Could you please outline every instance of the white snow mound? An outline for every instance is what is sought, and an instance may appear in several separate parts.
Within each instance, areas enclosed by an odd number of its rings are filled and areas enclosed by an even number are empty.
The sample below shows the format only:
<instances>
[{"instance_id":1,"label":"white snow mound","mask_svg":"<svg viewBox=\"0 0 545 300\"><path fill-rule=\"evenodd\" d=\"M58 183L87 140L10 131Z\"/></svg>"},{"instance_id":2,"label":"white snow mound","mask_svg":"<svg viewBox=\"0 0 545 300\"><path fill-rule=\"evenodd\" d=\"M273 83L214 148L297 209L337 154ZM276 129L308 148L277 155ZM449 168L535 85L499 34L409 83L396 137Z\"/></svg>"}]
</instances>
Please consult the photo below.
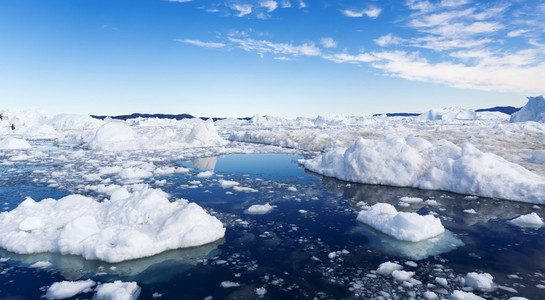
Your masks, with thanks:
<instances>
[{"instance_id":1,"label":"white snow mound","mask_svg":"<svg viewBox=\"0 0 545 300\"><path fill-rule=\"evenodd\" d=\"M44 199L40 203L28 198L12 211L0 213L0 247L13 252L24 254L47 252L54 252L65 254L80 255L89 260L100 260L112 263L154 255L167 250L203 245L222 238L225 232L223 224L216 218L207 214L199 205L182 200L170 203L166 193L158 189L150 189L145 185L131 193L122 187L112 193L110 199L99 202L91 198L78 195L69 195L58 200L52 199Z\"/></svg>"},{"instance_id":2,"label":"white snow mound","mask_svg":"<svg viewBox=\"0 0 545 300\"><path fill-rule=\"evenodd\" d=\"M358 212L357 220L399 240L416 242L428 239L438 235L444 232L444 228L439 219L431 215L422 216L416 213L398 212L393 205L385 203L377 203L365 211Z\"/></svg>"},{"instance_id":3,"label":"white snow mound","mask_svg":"<svg viewBox=\"0 0 545 300\"><path fill-rule=\"evenodd\" d=\"M17 138L10 136L7 137L0 141L0 150L15 150L28 149L32 148L30 144L25 140L21 138Z\"/></svg>"},{"instance_id":4,"label":"white snow mound","mask_svg":"<svg viewBox=\"0 0 545 300\"><path fill-rule=\"evenodd\" d=\"M528 101L526 105L522 107L519 111L512 114L510 120L511 123L516 122L523 122L530 121L541 122L545 122L545 100L543 96L539 96L535 97L528 97Z\"/></svg>"},{"instance_id":5,"label":"white snow mound","mask_svg":"<svg viewBox=\"0 0 545 300\"><path fill-rule=\"evenodd\" d=\"M442 190L465 194L535 203L545 203L545 179L529 171L521 166L510 162L495 154L482 152L469 143L465 143L460 147L442 139L432 144L423 138L410 137L388 137L381 140L372 140L359 138L347 148L336 148L312 159L304 160L303 165L311 171L343 180L371 184L377 184L414 187L423 189Z\"/></svg>"}]
</instances>

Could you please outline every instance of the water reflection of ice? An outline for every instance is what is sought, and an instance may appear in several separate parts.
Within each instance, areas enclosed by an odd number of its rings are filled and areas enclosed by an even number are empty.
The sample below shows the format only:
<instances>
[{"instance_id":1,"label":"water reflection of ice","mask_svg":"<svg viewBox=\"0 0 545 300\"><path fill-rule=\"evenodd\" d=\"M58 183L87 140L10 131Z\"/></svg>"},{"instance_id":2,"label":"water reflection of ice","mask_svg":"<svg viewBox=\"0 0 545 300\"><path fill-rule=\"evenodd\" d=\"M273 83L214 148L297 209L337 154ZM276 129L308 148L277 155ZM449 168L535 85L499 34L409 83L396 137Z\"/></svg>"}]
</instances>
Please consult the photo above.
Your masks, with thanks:
<instances>
[{"instance_id":1,"label":"water reflection of ice","mask_svg":"<svg viewBox=\"0 0 545 300\"><path fill-rule=\"evenodd\" d=\"M12 253L0 248L0 257L10 257L10 262L16 261L21 263L30 265L40 261L48 261L53 265L66 280L77 280L86 275L113 275L127 277L131 277L131 280L137 279L142 282L151 283L166 282L176 274L183 272L196 265L199 260L215 255L218 250L217 247L225 242L223 239L212 243L198 247L179 249L163 252L154 256L112 264L96 260L86 260L80 256L68 255L63 255L55 253L44 253L25 255Z\"/></svg>"},{"instance_id":2,"label":"water reflection of ice","mask_svg":"<svg viewBox=\"0 0 545 300\"><path fill-rule=\"evenodd\" d=\"M204 158L196 158L192 160L192 164L197 168L201 170L210 171L214 171L215 169L216 164L217 160L217 157L208 157Z\"/></svg>"},{"instance_id":3,"label":"water reflection of ice","mask_svg":"<svg viewBox=\"0 0 545 300\"><path fill-rule=\"evenodd\" d=\"M442 234L433 238L418 242L411 242L398 240L392 237L378 231L364 224L360 224L357 228L358 232L366 236L369 240L372 246L380 250L393 255L405 257L414 260L421 260L433 256L452 251L458 247L464 245L462 241L454 236L451 232L447 230Z\"/></svg>"}]
</instances>

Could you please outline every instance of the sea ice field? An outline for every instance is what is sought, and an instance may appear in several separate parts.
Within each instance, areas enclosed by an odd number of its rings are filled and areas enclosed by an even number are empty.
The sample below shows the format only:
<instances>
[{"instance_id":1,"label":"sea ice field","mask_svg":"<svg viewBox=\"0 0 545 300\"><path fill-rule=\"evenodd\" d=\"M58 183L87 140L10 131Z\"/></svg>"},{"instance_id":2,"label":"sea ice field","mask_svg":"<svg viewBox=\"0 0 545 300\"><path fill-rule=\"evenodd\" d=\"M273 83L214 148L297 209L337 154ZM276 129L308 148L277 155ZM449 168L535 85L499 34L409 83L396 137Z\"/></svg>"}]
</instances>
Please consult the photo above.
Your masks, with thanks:
<instances>
[{"instance_id":1,"label":"sea ice field","mask_svg":"<svg viewBox=\"0 0 545 300\"><path fill-rule=\"evenodd\" d=\"M418 116L402 117L373 116L345 117L333 115L292 119L256 115L249 120L227 119L220 120L139 118L123 121L68 114L53 115L43 111L1 112L0 129L0 299L455 299L541 299L545 298L545 229L545 98L530 97L526 106L512 115L459 108L432 109Z\"/></svg>"}]
</instances>

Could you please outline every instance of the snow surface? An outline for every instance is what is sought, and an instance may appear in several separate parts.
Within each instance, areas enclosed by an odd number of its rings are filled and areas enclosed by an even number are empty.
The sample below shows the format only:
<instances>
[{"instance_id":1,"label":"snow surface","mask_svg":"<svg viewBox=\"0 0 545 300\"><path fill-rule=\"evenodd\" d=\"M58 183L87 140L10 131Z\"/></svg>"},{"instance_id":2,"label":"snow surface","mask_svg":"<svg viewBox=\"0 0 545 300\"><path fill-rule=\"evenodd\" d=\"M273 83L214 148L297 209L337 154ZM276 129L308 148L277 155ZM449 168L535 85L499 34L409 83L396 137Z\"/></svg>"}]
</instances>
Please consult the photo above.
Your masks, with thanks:
<instances>
[{"instance_id":1,"label":"snow surface","mask_svg":"<svg viewBox=\"0 0 545 300\"><path fill-rule=\"evenodd\" d=\"M303 161L305 168L317 173L344 180L363 183L414 187L424 189L443 190L466 194L536 203L545 203L545 179L516 164L512 163L497 155L490 153L484 153L467 142L460 147L443 140L432 143L422 138L409 136L404 138L400 137L391 137L380 140L372 140L359 138L347 148L337 148L311 159Z\"/></svg>"},{"instance_id":2,"label":"snow surface","mask_svg":"<svg viewBox=\"0 0 545 300\"><path fill-rule=\"evenodd\" d=\"M96 283L93 280L89 279L88 280L74 281L68 281L56 282L51 285L48 289L45 296L46 299L62 299L72 297L79 293L84 292L91 291L91 287L95 286Z\"/></svg>"},{"instance_id":3,"label":"snow surface","mask_svg":"<svg viewBox=\"0 0 545 300\"><path fill-rule=\"evenodd\" d=\"M422 241L444 233L444 228L439 219L431 215L422 216L416 213L398 212L393 205L385 203L378 203L365 210L358 213L357 220L399 240L414 242Z\"/></svg>"},{"instance_id":4,"label":"snow surface","mask_svg":"<svg viewBox=\"0 0 545 300\"><path fill-rule=\"evenodd\" d=\"M222 238L225 232L223 224L216 218L207 214L205 210L196 204L183 200L169 202L166 192L142 186L131 193L124 186L113 191L110 198L98 203L95 199L78 195L69 195L58 200L52 199L44 199L40 203L28 198L12 211L0 213L0 246L12 252L23 254L46 252L57 252L63 254L80 255L89 260L97 259L109 262L117 262L154 255L170 249L190 247L206 244Z\"/></svg>"}]
</instances>

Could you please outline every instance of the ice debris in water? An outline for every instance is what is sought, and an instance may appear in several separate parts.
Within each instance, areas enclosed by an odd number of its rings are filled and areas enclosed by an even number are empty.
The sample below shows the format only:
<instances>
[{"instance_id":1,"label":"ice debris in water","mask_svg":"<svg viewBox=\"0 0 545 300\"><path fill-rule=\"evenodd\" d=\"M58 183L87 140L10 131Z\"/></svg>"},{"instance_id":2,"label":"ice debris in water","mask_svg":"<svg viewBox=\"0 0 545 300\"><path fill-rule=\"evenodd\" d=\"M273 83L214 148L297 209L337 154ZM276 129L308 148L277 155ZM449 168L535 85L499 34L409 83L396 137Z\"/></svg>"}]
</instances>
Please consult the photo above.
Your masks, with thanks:
<instances>
[{"instance_id":1,"label":"ice debris in water","mask_svg":"<svg viewBox=\"0 0 545 300\"><path fill-rule=\"evenodd\" d=\"M95 286L95 281L88 279L89 280L73 281L68 281L56 282L51 285L48 289L46 293L45 298L49 300L54 299L62 299L72 297L79 293L91 291L91 287Z\"/></svg>"},{"instance_id":2,"label":"ice debris in water","mask_svg":"<svg viewBox=\"0 0 545 300\"><path fill-rule=\"evenodd\" d=\"M102 284L97 287L96 293L93 298L97 300L108 300L112 299L127 300L136 300L140 294L141 289L136 282L129 282L115 281L112 283L108 283Z\"/></svg>"},{"instance_id":3,"label":"ice debris in water","mask_svg":"<svg viewBox=\"0 0 545 300\"><path fill-rule=\"evenodd\" d=\"M431 215L422 216L416 213L398 212L393 205L385 203L378 203L365 210L358 213L357 220L399 240L414 242L425 240L444 233L444 228L439 219Z\"/></svg>"},{"instance_id":4,"label":"ice debris in water","mask_svg":"<svg viewBox=\"0 0 545 300\"><path fill-rule=\"evenodd\" d=\"M267 203L263 205L253 205L248 208L247 211L250 214L265 214L271 211L274 208L268 203Z\"/></svg>"},{"instance_id":5,"label":"ice debris in water","mask_svg":"<svg viewBox=\"0 0 545 300\"><path fill-rule=\"evenodd\" d=\"M526 215L522 215L518 217L508 221L508 222L517 226L524 227L538 228L542 226L543 226L543 220L534 212L531 213Z\"/></svg>"},{"instance_id":6,"label":"ice debris in water","mask_svg":"<svg viewBox=\"0 0 545 300\"><path fill-rule=\"evenodd\" d=\"M485 291L490 291L494 290L497 286L493 281L493 278L491 274L487 273L481 273L471 272L466 274L465 280L465 284L470 287L478 290Z\"/></svg>"},{"instance_id":7,"label":"ice debris in water","mask_svg":"<svg viewBox=\"0 0 545 300\"><path fill-rule=\"evenodd\" d=\"M225 228L219 220L209 214L197 204L182 200L170 202L165 192L145 186L139 186L131 194L124 186L112 192L110 198L100 202L88 197L77 195L69 195L58 200L52 199L44 199L40 203L28 198L12 211L0 213L0 246L6 250L22 254L53 252L64 254L80 255L89 260L95 259L110 262L117 262L155 255L166 250L203 245L222 238L225 233Z\"/></svg>"}]
</instances>

